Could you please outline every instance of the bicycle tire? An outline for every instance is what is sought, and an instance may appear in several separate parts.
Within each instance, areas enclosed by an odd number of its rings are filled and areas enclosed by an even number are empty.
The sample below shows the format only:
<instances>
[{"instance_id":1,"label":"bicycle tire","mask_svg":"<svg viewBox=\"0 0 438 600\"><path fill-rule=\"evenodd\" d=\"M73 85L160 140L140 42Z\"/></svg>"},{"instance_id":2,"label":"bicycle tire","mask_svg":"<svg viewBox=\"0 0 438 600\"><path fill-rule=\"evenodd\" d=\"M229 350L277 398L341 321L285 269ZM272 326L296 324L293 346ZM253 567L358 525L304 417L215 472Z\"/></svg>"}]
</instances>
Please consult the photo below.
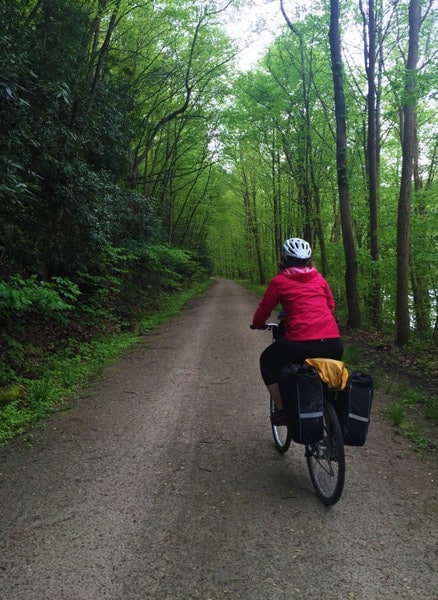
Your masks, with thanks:
<instances>
[{"instance_id":1,"label":"bicycle tire","mask_svg":"<svg viewBox=\"0 0 438 600\"><path fill-rule=\"evenodd\" d=\"M311 480L317 496L326 506L335 504L341 498L345 480L345 457L344 450L343 435L339 420L335 410L330 401L324 399L324 432L322 440L314 444L310 444L306 445L306 458Z\"/></svg>"},{"instance_id":2,"label":"bicycle tire","mask_svg":"<svg viewBox=\"0 0 438 600\"><path fill-rule=\"evenodd\" d=\"M280 454L284 454L289 449L292 439L290 431L288 426L276 426L271 423L271 427L275 446ZM270 402L270 415L275 411L275 405L273 400L271 397Z\"/></svg>"}]
</instances>

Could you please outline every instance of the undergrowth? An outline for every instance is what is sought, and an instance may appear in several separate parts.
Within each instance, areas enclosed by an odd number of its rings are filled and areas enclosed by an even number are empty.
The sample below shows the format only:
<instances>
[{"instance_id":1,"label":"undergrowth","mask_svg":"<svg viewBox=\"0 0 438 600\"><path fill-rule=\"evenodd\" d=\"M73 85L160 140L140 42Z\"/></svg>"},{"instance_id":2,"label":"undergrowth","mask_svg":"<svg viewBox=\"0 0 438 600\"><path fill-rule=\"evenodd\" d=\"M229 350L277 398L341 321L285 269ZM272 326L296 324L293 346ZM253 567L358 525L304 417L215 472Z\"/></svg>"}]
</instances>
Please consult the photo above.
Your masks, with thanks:
<instances>
[{"instance_id":1,"label":"undergrowth","mask_svg":"<svg viewBox=\"0 0 438 600\"><path fill-rule=\"evenodd\" d=\"M391 403L386 407L385 412L394 426L411 440L416 447L422 450L436 448L436 444L429 433L425 432L427 422L428 429L434 429L438 424L438 395L426 393L412 388L407 382L402 382L395 386L391 384L390 391L392 397L396 396L396 400Z\"/></svg>"},{"instance_id":2,"label":"undergrowth","mask_svg":"<svg viewBox=\"0 0 438 600\"><path fill-rule=\"evenodd\" d=\"M211 280L204 280L190 287L162 297L156 310L149 312L141 317L133 331L108 333L88 342L74 343L57 352L46 354L40 363L38 376L34 378L18 377L13 385L8 387L8 391L11 395L0 409L0 445L29 430L30 426L46 418L61 406L63 402L76 393L79 388L85 385L94 377L98 376L107 365L138 341L142 332L158 326L180 311L183 305L192 297L202 292L212 284Z\"/></svg>"}]
</instances>

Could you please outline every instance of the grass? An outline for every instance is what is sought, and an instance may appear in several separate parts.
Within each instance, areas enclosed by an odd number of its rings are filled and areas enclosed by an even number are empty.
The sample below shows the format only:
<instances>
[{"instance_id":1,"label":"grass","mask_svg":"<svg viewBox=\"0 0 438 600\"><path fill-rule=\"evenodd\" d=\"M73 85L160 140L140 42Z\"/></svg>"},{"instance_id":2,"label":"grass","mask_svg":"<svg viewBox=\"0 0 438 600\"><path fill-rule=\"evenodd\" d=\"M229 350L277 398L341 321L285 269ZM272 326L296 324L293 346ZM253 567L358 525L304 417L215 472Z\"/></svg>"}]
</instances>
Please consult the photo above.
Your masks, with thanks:
<instances>
[{"instance_id":1,"label":"grass","mask_svg":"<svg viewBox=\"0 0 438 600\"><path fill-rule=\"evenodd\" d=\"M137 342L142 332L152 329L167 321L181 310L188 300L209 288L212 284L212 280L205 280L193 286L161 300L160 309L144 316L138 324L134 332L116 333L79 345L73 357L60 353L44 357L44 364L37 379L24 379L16 386L19 391L14 399L0 409L0 447L17 436L26 433L32 425L45 419L93 378L101 374L104 368Z\"/></svg>"},{"instance_id":2,"label":"grass","mask_svg":"<svg viewBox=\"0 0 438 600\"><path fill-rule=\"evenodd\" d=\"M395 427L402 433L411 440L416 448L420 450L435 448L437 444L431 439L438 422L438 396L434 395L426 395L418 390L414 389L404 382L400 382L394 391L393 385L391 385L391 393L397 397L396 401L386 407L385 412L387 416Z\"/></svg>"},{"instance_id":3,"label":"grass","mask_svg":"<svg viewBox=\"0 0 438 600\"><path fill-rule=\"evenodd\" d=\"M387 407L385 411L387 416L389 417L393 425L397 427L400 427L405 419L406 415L406 411L404 407L401 402L396 402Z\"/></svg>"},{"instance_id":4,"label":"grass","mask_svg":"<svg viewBox=\"0 0 438 600\"><path fill-rule=\"evenodd\" d=\"M424 435L420 427L411 423L407 424L402 424L401 428L404 433L413 443L415 447L419 450L425 450L430 449L434 446L432 441L428 437Z\"/></svg>"},{"instance_id":5,"label":"grass","mask_svg":"<svg viewBox=\"0 0 438 600\"><path fill-rule=\"evenodd\" d=\"M344 349L343 360L350 369L351 370L359 370L361 363L362 359L360 351L356 346L345 344Z\"/></svg>"}]
</instances>

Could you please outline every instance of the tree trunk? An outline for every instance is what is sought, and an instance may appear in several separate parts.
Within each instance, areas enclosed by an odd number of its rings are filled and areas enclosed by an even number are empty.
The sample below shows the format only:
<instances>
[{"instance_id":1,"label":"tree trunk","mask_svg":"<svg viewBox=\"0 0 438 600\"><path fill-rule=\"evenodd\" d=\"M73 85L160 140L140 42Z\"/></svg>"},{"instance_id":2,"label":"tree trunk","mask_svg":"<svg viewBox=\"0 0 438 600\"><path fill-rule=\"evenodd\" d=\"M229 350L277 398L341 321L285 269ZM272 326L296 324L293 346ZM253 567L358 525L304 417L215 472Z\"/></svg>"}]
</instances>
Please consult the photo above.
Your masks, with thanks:
<instances>
[{"instance_id":1,"label":"tree trunk","mask_svg":"<svg viewBox=\"0 0 438 600\"><path fill-rule=\"evenodd\" d=\"M417 81L416 70L418 58L418 45L421 22L421 5L420 0L411 0L409 6L409 45L405 76L405 89L403 107L402 167L398 207L397 232L397 286L396 309L396 342L403 345L409 341L410 333L409 294L409 254L410 232L410 215L412 178L415 147L416 115L416 97Z\"/></svg>"},{"instance_id":2,"label":"tree trunk","mask_svg":"<svg viewBox=\"0 0 438 600\"><path fill-rule=\"evenodd\" d=\"M277 136L275 131L273 130L271 156L271 174L272 186L273 208L273 220L274 240L274 244L276 255L280 252L282 241L283 243L282 218L281 193L281 186L279 174L280 168L279 169L280 161L279 152L277 146Z\"/></svg>"},{"instance_id":3,"label":"tree trunk","mask_svg":"<svg viewBox=\"0 0 438 600\"><path fill-rule=\"evenodd\" d=\"M360 6L364 27L364 57L368 88L367 104L368 114L367 148L366 165L367 169L369 214L370 257L373 263L371 289L369 300L369 315L372 323L377 327L381 327L382 313L381 286L380 278L379 255L378 216L379 149L377 131L378 116L377 111L376 68L376 34L377 30L374 0L368 0L368 16L365 12L360 1Z\"/></svg>"},{"instance_id":4,"label":"tree trunk","mask_svg":"<svg viewBox=\"0 0 438 600\"><path fill-rule=\"evenodd\" d=\"M247 232L249 237L248 244L248 249L251 263L251 255L254 250L258 275L258 282L262 285L266 283L260 239L257 212L256 192L254 179L254 175L249 169L249 173L244 167L243 174L243 197L247 227Z\"/></svg>"},{"instance_id":5,"label":"tree trunk","mask_svg":"<svg viewBox=\"0 0 438 600\"><path fill-rule=\"evenodd\" d=\"M430 334L432 325L431 320L432 309L431 300L429 293L430 279L425 273L428 268L425 264L424 257L415 253L410 253L409 261L410 269L410 281L412 289L413 303L413 308L415 316L415 327L417 332L426 334ZM415 146L413 162L413 179L415 192L418 192L422 187L422 183L419 170L419 146L417 133L415 131ZM423 196L416 196L417 204L415 207L415 218L422 220L427 214L427 208Z\"/></svg>"},{"instance_id":6,"label":"tree trunk","mask_svg":"<svg viewBox=\"0 0 438 600\"><path fill-rule=\"evenodd\" d=\"M348 314L347 324L351 327L356 328L360 327L361 320L357 282L357 260L352 225L349 190L347 174L347 143L345 114L346 110L343 83L343 67L341 53L341 45L339 27L339 0L330 0L330 26L329 37L332 66L332 72L334 87L336 126L336 155L338 187L341 223L346 269L345 275L346 295Z\"/></svg>"},{"instance_id":7,"label":"tree trunk","mask_svg":"<svg viewBox=\"0 0 438 600\"><path fill-rule=\"evenodd\" d=\"M301 153L300 183L301 193L304 209L304 223L303 236L313 247L314 243L314 230L318 228L320 218L319 211L319 190L315 180L313 164L312 148L311 105L310 93L307 78L311 76L312 64L306 65L305 44L302 32L292 22L289 18L285 9L283 0L280 3L282 13L290 30L298 37L300 52L300 66L302 97L303 101L304 118ZM322 251L325 247L322 243Z\"/></svg>"}]
</instances>

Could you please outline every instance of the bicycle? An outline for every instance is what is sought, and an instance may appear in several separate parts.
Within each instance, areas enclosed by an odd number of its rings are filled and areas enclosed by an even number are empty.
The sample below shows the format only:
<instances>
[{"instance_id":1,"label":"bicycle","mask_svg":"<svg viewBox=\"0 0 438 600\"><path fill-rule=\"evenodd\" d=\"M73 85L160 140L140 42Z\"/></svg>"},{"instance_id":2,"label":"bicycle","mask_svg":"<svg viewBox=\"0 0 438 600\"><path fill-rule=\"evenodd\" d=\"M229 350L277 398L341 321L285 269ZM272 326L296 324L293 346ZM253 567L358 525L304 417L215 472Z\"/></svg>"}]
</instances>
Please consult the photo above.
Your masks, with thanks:
<instances>
[{"instance_id":1,"label":"bicycle","mask_svg":"<svg viewBox=\"0 0 438 600\"><path fill-rule=\"evenodd\" d=\"M315 443L305 445L305 455L311 480L317 496L325 506L334 505L341 497L345 480L345 458L342 428L334 406L336 399L337 390L331 389L324 385L323 414L323 438ZM275 445L279 453L283 454L287 452L292 441L292 434L289 425L276 426L271 423L271 427ZM266 323L266 329L272 331L274 340L282 335L282 322L278 323ZM270 413L274 412L275 406L271 397L270 402Z\"/></svg>"}]
</instances>

